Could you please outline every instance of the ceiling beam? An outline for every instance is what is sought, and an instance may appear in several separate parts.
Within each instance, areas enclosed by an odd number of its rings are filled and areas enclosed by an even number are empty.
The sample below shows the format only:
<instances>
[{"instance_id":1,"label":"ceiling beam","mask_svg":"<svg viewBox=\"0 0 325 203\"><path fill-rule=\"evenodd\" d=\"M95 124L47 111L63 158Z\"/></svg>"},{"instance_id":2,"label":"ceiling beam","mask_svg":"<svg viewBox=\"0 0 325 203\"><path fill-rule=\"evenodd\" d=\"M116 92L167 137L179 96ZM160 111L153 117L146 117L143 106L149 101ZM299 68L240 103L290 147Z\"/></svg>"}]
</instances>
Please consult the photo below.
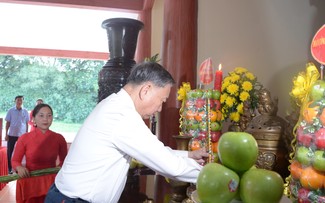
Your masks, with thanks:
<instances>
[{"instance_id":1,"label":"ceiling beam","mask_svg":"<svg viewBox=\"0 0 325 203\"><path fill-rule=\"evenodd\" d=\"M84 51L66 50L65 50L43 49L14 47L10 47L0 46L0 54L3 55L17 55L38 56L46 56L60 58L78 58L82 59L101 60L108 60L109 56L109 53L97 52Z\"/></svg>"},{"instance_id":2,"label":"ceiling beam","mask_svg":"<svg viewBox=\"0 0 325 203\"><path fill-rule=\"evenodd\" d=\"M34 5L59 6L63 7L80 8L94 9L105 10L140 13L141 11L151 9L155 0L0 0L0 3L12 3ZM109 56L109 53L96 52L84 51L64 50L42 49L37 48L15 47L10 47L0 46L0 55L18 55L41 56L57 57L68 58L78 58L100 60L108 60Z\"/></svg>"},{"instance_id":3,"label":"ceiling beam","mask_svg":"<svg viewBox=\"0 0 325 203\"><path fill-rule=\"evenodd\" d=\"M9 3L31 4L38 5L44 5L59 6L70 7L81 8L98 9L105 10L106 8L110 10L118 10L122 11L124 10L137 12L142 10L143 9L145 0L0 0L0 2Z\"/></svg>"}]
</instances>

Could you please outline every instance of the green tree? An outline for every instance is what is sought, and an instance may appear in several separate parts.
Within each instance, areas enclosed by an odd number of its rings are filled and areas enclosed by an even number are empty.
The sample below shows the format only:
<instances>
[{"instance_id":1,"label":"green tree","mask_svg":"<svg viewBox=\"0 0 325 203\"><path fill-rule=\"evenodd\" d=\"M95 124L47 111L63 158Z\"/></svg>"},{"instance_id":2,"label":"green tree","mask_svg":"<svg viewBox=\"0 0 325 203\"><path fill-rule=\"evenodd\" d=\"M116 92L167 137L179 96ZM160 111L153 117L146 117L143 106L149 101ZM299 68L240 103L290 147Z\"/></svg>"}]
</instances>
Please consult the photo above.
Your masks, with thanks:
<instances>
[{"instance_id":1,"label":"green tree","mask_svg":"<svg viewBox=\"0 0 325 203\"><path fill-rule=\"evenodd\" d=\"M98 87L98 73L105 61L99 61L75 59L68 59L41 57L9 56L0 56L0 75L2 79L0 82L0 88L3 90L0 96L1 107L1 111L6 111L13 106L13 100L16 95L20 94L25 96L24 106L28 109L34 108L36 98L43 98L45 102L51 105L54 111L55 120L76 123L81 123L88 115L97 103Z\"/></svg>"}]
</instances>

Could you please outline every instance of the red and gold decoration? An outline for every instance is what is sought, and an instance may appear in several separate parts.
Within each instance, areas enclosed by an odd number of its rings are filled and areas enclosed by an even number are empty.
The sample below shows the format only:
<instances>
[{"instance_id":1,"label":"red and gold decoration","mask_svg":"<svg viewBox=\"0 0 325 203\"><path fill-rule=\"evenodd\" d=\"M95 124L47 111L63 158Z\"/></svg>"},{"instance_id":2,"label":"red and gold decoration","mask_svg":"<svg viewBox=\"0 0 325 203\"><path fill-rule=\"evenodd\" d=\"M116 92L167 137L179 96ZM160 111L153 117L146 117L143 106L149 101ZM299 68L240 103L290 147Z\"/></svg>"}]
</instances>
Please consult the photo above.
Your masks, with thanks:
<instances>
[{"instance_id":1,"label":"red and gold decoration","mask_svg":"<svg viewBox=\"0 0 325 203\"><path fill-rule=\"evenodd\" d=\"M292 152L290 155L290 164L289 168L290 172L290 176L286 180L286 185L285 194L290 197L293 201L304 202L325 202L325 117L325 82L323 79L323 66L325 62L324 48L325 40L325 27L323 26L315 35L311 44L311 51L314 58L321 63L321 74L313 63L308 63L306 66L306 71L298 74L298 76L294 77L292 90L290 94L294 102L300 109L299 119L294 129L294 138L292 142Z\"/></svg>"},{"instance_id":2,"label":"red and gold decoration","mask_svg":"<svg viewBox=\"0 0 325 203\"><path fill-rule=\"evenodd\" d=\"M212 62L211 58L209 58L207 59L201 63L199 70L199 72L200 80L201 84L206 85L210 84L213 80L213 71Z\"/></svg>"},{"instance_id":3,"label":"red and gold decoration","mask_svg":"<svg viewBox=\"0 0 325 203\"><path fill-rule=\"evenodd\" d=\"M298 76L294 77L292 90L290 93L296 103L300 108L300 113L298 121L294 129L294 138L292 142L293 151L290 155L290 175L286 181L287 181L285 193L292 199L301 202L323 202L325 199L324 185L325 181L325 164L324 167L321 165L325 163L325 146L320 145L325 139L325 128L322 126L325 125L322 121L323 113L323 109L325 113L325 100L324 96L325 90L325 81L319 79L320 75L315 65L309 62L306 67L306 71L298 74ZM322 137L324 133L324 140Z\"/></svg>"},{"instance_id":4,"label":"red and gold decoration","mask_svg":"<svg viewBox=\"0 0 325 203\"><path fill-rule=\"evenodd\" d=\"M325 26L324 24L317 32L314 37L311 44L311 53L315 60L324 66L325 62Z\"/></svg>"},{"instance_id":5,"label":"red and gold decoration","mask_svg":"<svg viewBox=\"0 0 325 203\"><path fill-rule=\"evenodd\" d=\"M321 74L313 63L308 63L306 67L306 71L298 74L298 76L294 77L292 90L290 94L296 106L300 107L300 112L297 124L294 128L294 138L292 142L292 152L290 155L290 164L289 168L290 172L290 176L286 180L286 185L285 194L294 201L303 202L325 202L325 82L323 79L323 66L325 62L324 47L325 49L325 27L323 26L315 35L311 44L311 52L316 61L318 61L321 65Z\"/></svg>"},{"instance_id":6,"label":"red and gold decoration","mask_svg":"<svg viewBox=\"0 0 325 203\"><path fill-rule=\"evenodd\" d=\"M192 138L189 144L189 150L197 150L205 147L208 152L209 152L210 156L207 162L213 162L213 157L217 158L217 147L218 141L221 135L222 124L221 121L222 117L220 101L220 91L215 89L191 89L190 84L184 81L178 92L178 100L182 101L182 105L180 111L180 136L191 136ZM212 62L210 58L208 58L200 65L200 84L207 85L213 81L213 73ZM220 79L220 72L219 74L218 84L222 82L222 73Z\"/></svg>"}]
</instances>

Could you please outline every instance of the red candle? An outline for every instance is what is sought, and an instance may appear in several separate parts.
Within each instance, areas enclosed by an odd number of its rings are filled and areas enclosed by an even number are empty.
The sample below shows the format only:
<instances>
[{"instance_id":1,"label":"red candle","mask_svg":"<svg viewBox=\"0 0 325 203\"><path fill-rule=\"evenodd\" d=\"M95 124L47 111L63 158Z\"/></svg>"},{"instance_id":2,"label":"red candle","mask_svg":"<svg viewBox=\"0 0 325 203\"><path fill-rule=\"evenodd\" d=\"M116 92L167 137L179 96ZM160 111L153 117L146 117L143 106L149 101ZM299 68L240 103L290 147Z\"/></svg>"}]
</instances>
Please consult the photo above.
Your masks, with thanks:
<instances>
[{"instance_id":1,"label":"red candle","mask_svg":"<svg viewBox=\"0 0 325 203\"><path fill-rule=\"evenodd\" d=\"M221 93L221 89L223 76L222 69L221 71L222 67L220 63L219 66L219 67L217 71L216 71L214 84L214 88L215 90L219 90Z\"/></svg>"}]
</instances>

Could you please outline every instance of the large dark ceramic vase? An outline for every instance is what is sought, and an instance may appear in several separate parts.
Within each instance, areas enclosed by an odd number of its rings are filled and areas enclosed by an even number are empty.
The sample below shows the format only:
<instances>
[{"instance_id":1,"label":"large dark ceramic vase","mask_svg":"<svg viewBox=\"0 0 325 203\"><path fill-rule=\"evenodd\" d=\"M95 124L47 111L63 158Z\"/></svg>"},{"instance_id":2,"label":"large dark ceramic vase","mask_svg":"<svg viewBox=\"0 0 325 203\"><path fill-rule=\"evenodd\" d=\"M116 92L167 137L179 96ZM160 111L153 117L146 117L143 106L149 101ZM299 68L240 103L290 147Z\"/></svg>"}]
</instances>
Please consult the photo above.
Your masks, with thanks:
<instances>
[{"instance_id":1,"label":"large dark ceramic vase","mask_svg":"<svg viewBox=\"0 0 325 203\"><path fill-rule=\"evenodd\" d=\"M134 59L139 31L144 27L143 23L137 20L125 18L111 18L113 19L108 19L102 22L102 27L107 31L109 54L109 59L99 72L98 79L99 90L98 91L98 103L111 94L119 91L126 83L127 77L129 76L131 69L135 64L135 60ZM140 193L139 175L136 175L138 169L129 169L126 185L119 201L120 203L143 202L146 197Z\"/></svg>"},{"instance_id":2,"label":"large dark ceramic vase","mask_svg":"<svg viewBox=\"0 0 325 203\"><path fill-rule=\"evenodd\" d=\"M99 89L98 92L98 102L104 99L111 94L119 91L125 84L128 76L129 76L131 68L136 64L134 59L139 31L143 28L144 24L140 21L134 19L122 18L111 18L113 19L108 19L102 22L102 26L107 32L109 52L110 56L107 62L99 73L98 80Z\"/></svg>"}]
</instances>

